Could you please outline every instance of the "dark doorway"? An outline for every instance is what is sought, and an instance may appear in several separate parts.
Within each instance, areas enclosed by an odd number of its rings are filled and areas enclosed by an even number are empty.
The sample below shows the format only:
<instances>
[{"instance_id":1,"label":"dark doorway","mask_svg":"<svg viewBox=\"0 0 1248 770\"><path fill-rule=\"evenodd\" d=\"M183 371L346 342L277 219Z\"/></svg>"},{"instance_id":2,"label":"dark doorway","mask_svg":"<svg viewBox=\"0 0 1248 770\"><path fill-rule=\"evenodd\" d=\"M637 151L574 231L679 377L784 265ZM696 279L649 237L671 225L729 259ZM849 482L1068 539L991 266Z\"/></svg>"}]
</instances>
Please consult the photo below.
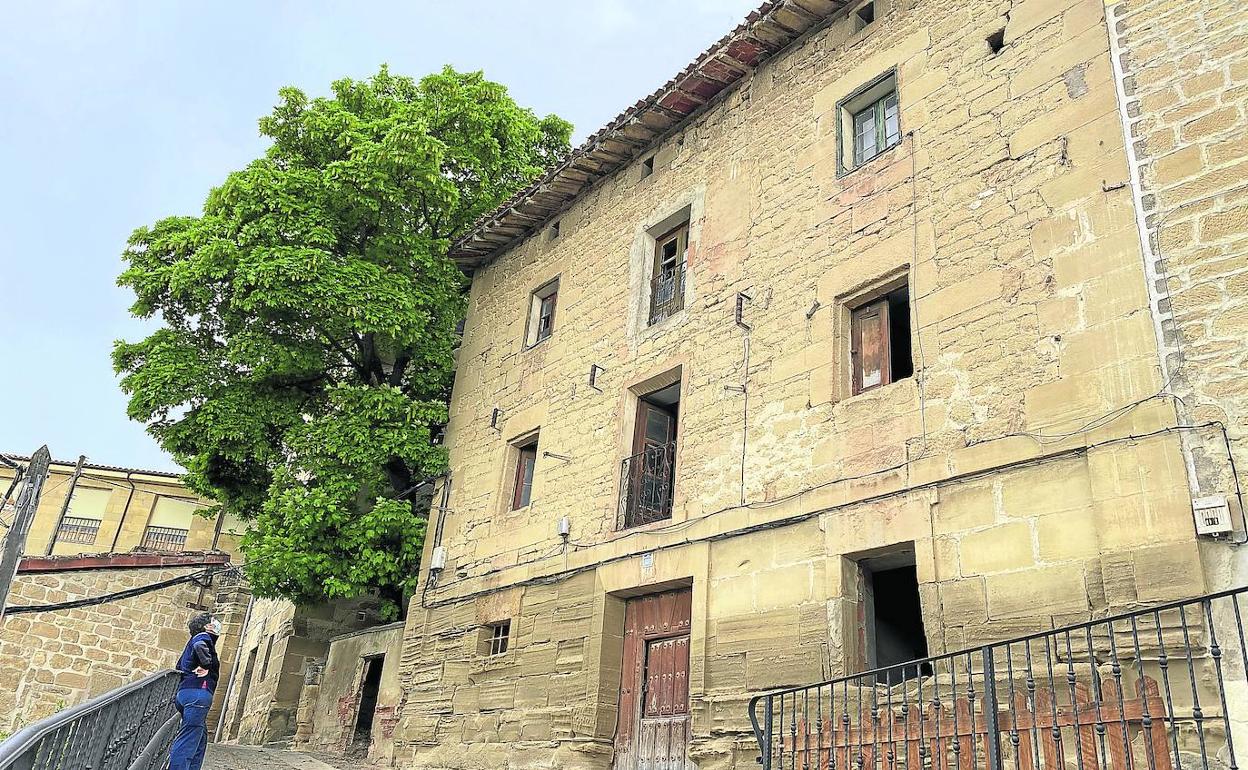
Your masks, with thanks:
<instances>
[{"instance_id":1,"label":"dark doorway","mask_svg":"<svg viewBox=\"0 0 1248 770\"><path fill-rule=\"evenodd\" d=\"M866 669L886 668L926 658L928 651L913 551L906 550L859 560L860 574L860 637L863 647L863 663ZM914 677L917 673L930 674L930 666L922 663L917 670L908 669L905 676ZM901 678L901 672L897 671L891 676L881 674L878 678L882 681Z\"/></svg>"},{"instance_id":2,"label":"dark doorway","mask_svg":"<svg viewBox=\"0 0 1248 770\"><path fill-rule=\"evenodd\" d=\"M364 658L364 669L359 699L359 705L354 734L354 743L366 743L370 741L377 704L384 661L384 655Z\"/></svg>"}]
</instances>

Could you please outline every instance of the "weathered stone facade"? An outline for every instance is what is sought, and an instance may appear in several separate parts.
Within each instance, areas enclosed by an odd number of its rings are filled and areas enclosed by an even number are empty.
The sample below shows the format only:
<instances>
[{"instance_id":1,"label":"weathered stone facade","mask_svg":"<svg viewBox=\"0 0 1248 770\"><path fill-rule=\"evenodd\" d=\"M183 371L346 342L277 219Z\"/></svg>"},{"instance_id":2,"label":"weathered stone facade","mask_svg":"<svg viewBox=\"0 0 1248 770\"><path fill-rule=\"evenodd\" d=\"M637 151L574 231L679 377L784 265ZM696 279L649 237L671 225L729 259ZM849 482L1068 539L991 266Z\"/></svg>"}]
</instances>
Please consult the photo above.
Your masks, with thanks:
<instances>
[{"instance_id":1,"label":"weathered stone facade","mask_svg":"<svg viewBox=\"0 0 1248 770\"><path fill-rule=\"evenodd\" d=\"M228 682L248 594L235 580L219 575L203 584L186 582L134 597L88 607L8 615L0 625L0 732L7 732L144 676L173 667L188 638L187 622L196 612L212 611L225 625L219 649L222 659L221 683ZM31 606L90 598L222 567L229 559L223 554L186 554L167 557L154 556L116 559L108 556L27 560L15 578L9 604L13 606Z\"/></svg>"},{"instance_id":2,"label":"weathered stone facade","mask_svg":"<svg viewBox=\"0 0 1248 770\"><path fill-rule=\"evenodd\" d=\"M240 634L239 673L222 699L225 713L217 740L247 744L287 744L294 738L302 693L310 671L318 670L325 664L332 638L376 623L378 602L372 598L312 607L297 607L288 601L276 599L256 599L248 612L244 630Z\"/></svg>"},{"instance_id":3,"label":"weathered stone facade","mask_svg":"<svg viewBox=\"0 0 1248 770\"><path fill-rule=\"evenodd\" d=\"M311 672L302 692L295 741L295 747L314 751L365 753L376 759L392 756L392 740L401 692L398 674L404 624L399 622L361 630L331 639L325 665ZM360 722L361 711L372 703L371 730L364 734L356 729ZM379 666L379 672L371 672L370 666ZM376 692L365 694L371 685ZM375 681L366 683L371 674Z\"/></svg>"},{"instance_id":4,"label":"weathered stone facade","mask_svg":"<svg viewBox=\"0 0 1248 770\"><path fill-rule=\"evenodd\" d=\"M1123 97L1122 109L1131 135L1139 218L1166 378L1172 380L1180 416L1194 428L1184 434L1191 484L1201 494L1220 494L1229 487L1248 483L1248 354L1248 202L1248 22L1242 2L1222 0L1186 7L1160 0L1124 0L1109 5ZM1233 586L1248 582L1242 560L1227 559L1227 553L1207 550L1214 582ZM1240 478L1232 480L1226 460L1228 444L1235 454Z\"/></svg>"},{"instance_id":5,"label":"weathered stone facade","mask_svg":"<svg viewBox=\"0 0 1248 770\"><path fill-rule=\"evenodd\" d=\"M598 182L560 214L557 238L542 228L476 270L447 433L453 473L424 563L445 547L446 567L412 601L406 626L395 762L406 768L610 768L615 751L626 602L635 595L691 587L689 638L690 758L699 768L755 766L744 703L752 691L819 681L864 666L862 570L874 560L906 554L915 569L926 649L935 654L1207 590L1211 561L1226 561L1231 548L1194 535L1192 496L1224 494L1240 517L1226 452L1206 446L1207 486L1189 482L1190 419L1243 420L1242 330L1234 326L1243 294L1231 281L1247 269L1229 173L1243 151L1244 32L1231 3L1208 3L1200 15L1211 34L1171 43L1155 21L1184 25L1187 6L1152 0L1120 4L1107 22L1103 0L877 1L869 23L852 6L772 59L626 168ZM1198 146L1195 174L1221 192L1175 219L1171 236L1192 264L1170 273L1212 286L1158 309L1136 205L1171 206L1163 192L1146 201L1124 139L1124 114L1161 110L1173 139ZM619 529L621 463L630 453L639 395L679 382L679 422L671 519ZM900 285L908 289L914 376L855 396L851 388L850 311L859 300ZM843 101L890 70L896 73L902 140L849 174L839 164ZM689 226L684 308L652 326L646 314L655 237L685 216ZM1195 336L1186 357L1212 369L1190 379L1193 414L1177 408L1157 312L1167 310ZM541 344L527 345L532 292L559 279L555 331ZM1140 101L1153 86L1177 104L1121 106L1113 57L1124 35ZM530 502L512 511L518 448L538 437ZM485 654L486 631L508 621L508 649ZM1200 84L1167 88L1200 72L1174 51L1211 63ZM1154 138L1142 150L1162 156L1166 147Z\"/></svg>"}]
</instances>

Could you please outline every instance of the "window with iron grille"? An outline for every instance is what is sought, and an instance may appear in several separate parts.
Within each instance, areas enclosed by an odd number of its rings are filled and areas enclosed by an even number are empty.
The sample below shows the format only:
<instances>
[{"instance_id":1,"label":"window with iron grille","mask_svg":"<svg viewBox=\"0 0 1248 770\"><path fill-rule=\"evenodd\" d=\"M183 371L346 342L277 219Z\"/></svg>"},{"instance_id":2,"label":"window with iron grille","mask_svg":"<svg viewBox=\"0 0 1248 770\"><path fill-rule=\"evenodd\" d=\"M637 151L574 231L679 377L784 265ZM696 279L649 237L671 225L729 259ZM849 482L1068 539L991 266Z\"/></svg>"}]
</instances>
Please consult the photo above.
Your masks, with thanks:
<instances>
[{"instance_id":1,"label":"window with iron grille","mask_svg":"<svg viewBox=\"0 0 1248 770\"><path fill-rule=\"evenodd\" d=\"M686 221L656 239L650 297L649 325L653 325L683 309L686 277L686 265L689 225Z\"/></svg>"},{"instance_id":2,"label":"window with iron grille","mask_svg":"<svg viewBox=\"0 0 1248 770\"><path fill-rule=\"evenodd\" d=\"M526 346L530 347L536 345L550 337L554 331L555 315L559 285L559 279L552 280L531 294L530 302L528 328L526 335Z\"/></svg>"},{"instance_id":3,"label":"window with iron grille","mask_svg":"<svg viewBox=\"0 0 1248 770\"><path fill-rule=\"evenodd\" d=\"M890 72L868 85L840 103L839 108L838 128L841 151L840 156L840 173L846 173L864 164L900 143L902 136L900 125L900 108L895 73Z\"/></svg>"},{"instance_id":4,"label":"window with iron grille","mask_svg":"<svg viewBox=\"0 0 1248 770\"><path fill-rule=\"evenodd\" d=\"M510 639L510 621L506 620L486 625L482 629L480 647L481 655L492 656L500 655L508 651Z\"/></svg>"},{"instance_id":5,"label":"window with iron grille","mask_svg":"<svg viewBox=\"0 0 1248 770\"><path fill-rule=\"evenodd\" d=\"M617 517L617 529L625 529L671 518L674 489L680 390L680 381L638 397L632 453L622 461L619 511Z\"/></svg>"},{"instance_id":6,"label":"window with iron grille","mask_svg":"<svg viewBox=\"0 0 1248 770\"><path fill-rule=\"evenodd\" d=\"M94 544L101 524L101 519L67 516L62 521L55 537L55 542L64 543Z\"/></svg>"},{"instance_id":7,"label":"window with iron grille","mask_svg":"<svg viewBox=\"0 0 1248 770\"><path fill-rule=\"evenodd\" d=\"M147 526L140 544L143 549L159 551L180 551L184 549L188 533L188 529L154 526Z\"/></svg>"}]
</instances>

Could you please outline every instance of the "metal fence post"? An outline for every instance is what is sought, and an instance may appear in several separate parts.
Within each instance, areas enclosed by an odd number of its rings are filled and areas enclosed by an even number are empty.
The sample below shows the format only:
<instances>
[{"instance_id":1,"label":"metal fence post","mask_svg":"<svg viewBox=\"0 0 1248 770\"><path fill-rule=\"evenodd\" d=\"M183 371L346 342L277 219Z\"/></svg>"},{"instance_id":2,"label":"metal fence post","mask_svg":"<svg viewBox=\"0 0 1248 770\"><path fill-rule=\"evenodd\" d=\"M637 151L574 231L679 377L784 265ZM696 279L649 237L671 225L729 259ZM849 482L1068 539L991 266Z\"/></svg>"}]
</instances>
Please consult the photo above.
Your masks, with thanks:
<instances>
[{"instance_id":1,"label":"metal fence post","mask_svg":"<svg viewBox=\"0 0 1248 770\"><path fill-rule=\"evenodd\" d=\"M999 709L995 679L994 655L992 646L984 646L982 652L984 671L984 687L986 732L986 755L988 770L1003 770L1000 738Z\"/></svg>"},{"instance_id":2,"label":"metal fence post","mask_svg":"<svg viewBox=\"0 0 1248 770\"><path fill-rule=\"evenodd\" d=\"M771 766L771 760L773 736L773 697L767 696L765 700L765 706L764 713L765 717L764 734L764 746L761 755L761 762L763 770L770 770Z\"/></svg>"}]
</instances>

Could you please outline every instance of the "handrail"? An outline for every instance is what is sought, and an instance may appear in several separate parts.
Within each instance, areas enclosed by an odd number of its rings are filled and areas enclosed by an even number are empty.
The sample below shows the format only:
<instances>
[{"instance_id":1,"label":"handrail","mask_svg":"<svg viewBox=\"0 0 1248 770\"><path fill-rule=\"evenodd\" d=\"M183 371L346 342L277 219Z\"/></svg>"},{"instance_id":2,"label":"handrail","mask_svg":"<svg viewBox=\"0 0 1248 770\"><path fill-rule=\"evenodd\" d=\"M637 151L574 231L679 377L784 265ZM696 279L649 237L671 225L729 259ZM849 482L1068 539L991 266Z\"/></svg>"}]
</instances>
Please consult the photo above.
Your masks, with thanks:
<instances>
[{"instance_id":1,"label":"handrail","mask_svg":"<svg viewBox=\"0 0 1248 770\"><path fill-rule=\"evenodd\" d=\"M906 765L930 761L932 768L947 768L951 762L964 770L1039 770L1041 753L1049 770L1065 748L1081 770L1128 770L1143 767L1159 770L1185 766L1177 738L1180 725L1195 736L1201 755L1192 770L1211 770L1207 756L1224 749L1235 764L1227 690L1242 686L1243 666L1248 657L1241 597L1248 598L1248 587L1238 587L1133 610L804 685L766 691L749 698L747 711L764 770L825 770L873 765L881 756ZM1192 691L1176 701L1180 685Z\"/></svg>"},{"instance_id":2,"label":"handrail","mask_svg":"<svg viewBox=\"0 0 1248 770\"><path fill-rule=\"evenodd\" d=\"M134 756L146 747L154 734L175 714L174 696L181 675L174 669L158 672L61 711L21 729L0 744L0 770L105 770L128 768Z\"/></svg>"}]
</instances>

